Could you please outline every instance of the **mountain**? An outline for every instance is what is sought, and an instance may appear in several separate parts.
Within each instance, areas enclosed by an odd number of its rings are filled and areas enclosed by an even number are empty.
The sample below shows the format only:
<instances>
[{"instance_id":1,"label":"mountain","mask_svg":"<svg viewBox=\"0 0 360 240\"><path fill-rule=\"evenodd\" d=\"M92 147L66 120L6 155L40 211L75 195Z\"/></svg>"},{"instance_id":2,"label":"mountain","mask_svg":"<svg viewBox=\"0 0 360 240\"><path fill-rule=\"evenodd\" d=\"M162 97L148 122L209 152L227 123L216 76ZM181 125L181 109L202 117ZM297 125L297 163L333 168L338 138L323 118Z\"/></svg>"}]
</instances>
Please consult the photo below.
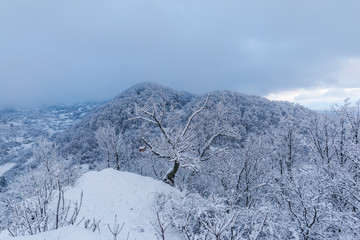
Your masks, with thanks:
<instances>
[{"instance_id":1,"label":"mountain","mask_svg":"<svg viewBox=\"0 0 360 240\"><path fill-rule=\"evenodd\" d=\"M104 157L101 153L94 135L95 131L101 127L107 124L115 128L117 133L121 133L124 139L125 152L121 154L122 168L128 171L150 176L155 177L154 170L149 168L142 163L155 158L151 154L145 153L140 153L138 149L145 143L139 138L145 134L149 135L158 133L156 126L133 120L136 114L134 113L135 106L141 106L151 101L158 104L172 104L174 115L179 115L178 125L186 123L187 119L193 111L203 104L208 95L209 99L207 103L208 113L207 119L216 118L217 112L210 109L219 104L226 113L223 122L231 126L232 130L237 136L238 140L233 139L232 142L236 142L242 141L252 134L260 135L265 133L270 129L279 127L280 119L285 118L289 118L294 119L299 123L305 119L310 119L309 116L315 116L316 113L306 108L299 105L287 102L275 102L261 97L248 95L230 91L216 91L198 95L185 92L180 92L155 83L142 83L133 86L117 96L111 101L91 112L82 120L66 131L58 136L56 140L61 148L62 153L66 156L73 156L73 160L77 163L84 164L88 164L92 168L99 163L104 162ZM166 172L168 165L165 163L158 167L162 169L159 174ZM133 165L144 165L141 170ZM202 126L207 127L207 123L203 118L204 123Z\"/></svg>"},{"instance_id":2,"label":"mountain","mask_svg":"<svg viewBox=\"0 0 360 240\"><path fill-rule=\"evenodd\" d=\"M192 94L181 92L153 83L142 83L132 87L85 116L74 125L63 132L52 136L56 144L46 139L38 143L31 171L20 177L4 193L0 223L3 229L9 228L19 235L49 230L72 223L73 219L67 209L77 209L73 203L79 199L80 191L84 191L83 205L80 216L81 224L20 239L112 239L109 228L124 225L119 239L133 239L150 239L166 228L167 239L177 239L181 236L190 239L359 239L359 184L359 138L360 124L359 103L335 106L333 115L321 115L297 104L273 101L260 97L229 91L215 91L203 94ZM0 173L6 175L13 164L0 166ZM71 188L72 183L84 172L88 172ZM64 195L72 202L62 201ZM8 239L4 232L0 239ZM168 185L154 179L163 179ZM100 172L92 171L109 168Z\"/></svg>"}]
</instances>

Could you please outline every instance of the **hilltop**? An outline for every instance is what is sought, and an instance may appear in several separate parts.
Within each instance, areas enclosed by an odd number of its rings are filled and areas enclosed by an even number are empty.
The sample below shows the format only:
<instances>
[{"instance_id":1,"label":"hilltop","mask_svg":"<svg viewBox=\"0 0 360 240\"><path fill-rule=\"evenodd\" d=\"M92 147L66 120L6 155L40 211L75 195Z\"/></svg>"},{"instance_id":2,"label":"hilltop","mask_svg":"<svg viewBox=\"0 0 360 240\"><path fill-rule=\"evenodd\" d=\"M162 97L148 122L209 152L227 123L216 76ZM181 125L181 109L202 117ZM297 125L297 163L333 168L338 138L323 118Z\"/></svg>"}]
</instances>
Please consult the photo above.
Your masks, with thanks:
<instances>
[{"instance_id":1,"label":"hilltop","mask_svg":"<svg viewBox=\"0 0 360 240\"><path fill-rule=\"evenodd\" d=\"M300 105L287 102L283 102L271 101L265 98L229 91L215 91L198 95L185 92L180 92L158 84L148 82L135 85L117 96L112 100L91 112L80 121L66 131L58 135L56 141L61 147L62 153L66 156L75 156L76 163L85 164L89 164L90 168L103 159L94 135L97 130L106 125L113 127L123 136L126 153L122 153L122 167L126 170L156 177L153 173L153 169L148 169L144 168L142 173L136 170L132 167L138 164L136 161L142 162L153 157L152 155L139 153L138 148L145 143L139 138L145 133L154 133L154 126L144 124L138 121L130 120L134 118L135 114L134 110L136 106L142 106L150 101L156 103L168 102L174 108L173 115L180 115L179 124L185 123L187 116L204 102L205 98L209 96L207 107L208 118L216 118L217 111L211 111L211 108L221 104L224 111L226 111L224 118L228 124L232 126L233 130L237 135L236 137L242 141L252 134L261 135L273 128L278 128L279 123L281 118L290 118L300 122L303 119L308 119L316 115L316 113Z\"/></svg>"},{"instance_id":2,"label":"hilltop","mask_svg":"<svg viewBox=\"0 0 360 240\"><path fill-rule=\"evenodd\" d=\"M99 240L111 239L111 234L108 229L107 224L113 227L114 223L115 215L117 215L117 221L120 225L124 224L122 231L119 235L119 239L127 239L128 234L130 239L139 239L156 240L156 231L152 224L157 222L154 205L157 194L181 194L177 190L162 182L150 178L137 175L132 173L116 171L112 169L106 169L99 172L91 171L80 177L73 187L69 188L66 192L67 200L77 200L82 192L84 197L78 220L74 226L69 227L65 227L55 230L30 236L18 237L9 237L6 229L0 235L0 239L5 240L73 240L86 239L90 240L94 239ZM94 218L97 223L100 219L99 229L94 232L90 229L85 229L85 222L88 220L93 221ZM173 230L169 229L167 236L171 239L180 239L179 235Z\"/></svg>"}]
</instances>

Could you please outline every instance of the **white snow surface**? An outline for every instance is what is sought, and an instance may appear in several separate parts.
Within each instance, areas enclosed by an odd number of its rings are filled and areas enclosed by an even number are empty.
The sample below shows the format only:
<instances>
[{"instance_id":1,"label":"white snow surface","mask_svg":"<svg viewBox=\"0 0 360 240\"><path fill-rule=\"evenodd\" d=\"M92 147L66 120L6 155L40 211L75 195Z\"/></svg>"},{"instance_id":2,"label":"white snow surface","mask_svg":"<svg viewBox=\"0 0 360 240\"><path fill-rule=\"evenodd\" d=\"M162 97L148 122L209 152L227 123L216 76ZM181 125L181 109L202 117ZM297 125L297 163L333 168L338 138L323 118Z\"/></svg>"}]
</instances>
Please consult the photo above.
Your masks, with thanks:
<instances>
[{"instance_id":1,"label":"white snow surface","mask_svg":"<svg viewBox=\"0 0 360 240\"><path fill-rule=\"evenodd\" d=\"M0 166L0 177L1 177L9 170L17 164L14 163L6 163Z\"/></svg>"},{"instance_id":2,"label":"white snow surface","mask_svg":"<svg viewBox=\"0 0 360 240\"><path fill-rule=\"evenodd\" d=\"M84 225L84 221L77 226L66 227L32 236L14 237L9 237L7 230L3 231L0 235L0 240L80 240L84 239L89 240L109 240L113 238L107 226L108 223L111 227L114 225L115 214L117 214L117 220L120 225L125 224L117 239L120 240L126 239L129 233L129 240L157 240L156 231L150 222L156 223L156 213L153 207L156 193L181 194L178 190L162 182L146 177L131 173L118 171L111 169L106 169L99 172L91 171L83 175L76 183L76 184L65 193L67 199L76 200L80 198L81 191L83 191L83 202L79 218L101 220L100 225L100 233L85 229ZM167 239L174 240L181 240L180 234L174 229L169 228L165 234Z\"/></svg>"}]
</instances>

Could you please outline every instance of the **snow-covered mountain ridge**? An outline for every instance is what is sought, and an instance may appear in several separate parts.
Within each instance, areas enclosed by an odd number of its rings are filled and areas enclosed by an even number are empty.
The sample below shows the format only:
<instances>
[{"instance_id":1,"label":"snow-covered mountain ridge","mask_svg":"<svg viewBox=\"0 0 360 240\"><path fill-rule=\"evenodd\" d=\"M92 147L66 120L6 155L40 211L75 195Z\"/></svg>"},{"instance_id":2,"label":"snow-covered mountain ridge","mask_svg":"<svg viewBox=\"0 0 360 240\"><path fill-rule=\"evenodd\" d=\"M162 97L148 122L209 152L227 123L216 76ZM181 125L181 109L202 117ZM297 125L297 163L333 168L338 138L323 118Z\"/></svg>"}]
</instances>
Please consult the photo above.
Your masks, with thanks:
<instances>
[{"instance_id":1,"label":"snow-covered mountain ridge","mask_svg":"<svg viewBox=\"0 0 360 240\"><path fill-rule=\"evenodd\" d=\"M156 83L140 83L131 87L117 96L112 100L96 109L87 115L72 127L58 136L56 140L59 144L64 154L76 156L76 160L81 163L90 164L102 160L99 148L94 135L95 131L107 124L115 128L117 133L121 133L124 139L124 144L127 151L122 155L123 165L122 167L131 172L135 172L129 164L132 160L132 166L138 165L137 158L140 162L147 161L152 157L147 154L139 154L138 148L145 143L139 138L145 133L149 133L154 132L154 126L148 125L140 126L142 123L138 121L128 120L134 118L135 114L134 112L135 106L141 106L147 102L162 103L166 103L174 108L173 116L179 115L182 116L178 123L183 124L192 111L203 103L206 97L209 96L209 100L206 107L210 109L219 104L222 105L222 111L226 112L224 118L227 124L231 125L234 131L240 139L252 134L262 134L272 128L278 128L279 123L281 118L291 118L297 121L301 121L308 118L316 113L302 106L287 102L281 102L271 101L261 97L248 95L231 91L215 91L198 95L174 90ZM146 175L154 177L153 173L153 169L144 169L144 172L136 172L142 175ZM209 119L217 117L218 111L214 111L208 110ZM205 119L202 127L207 127L207 123Z\"/></svg>"},{"instance_id":2,"label":"snow-covered mountain ridge","mask_svg":"<svg viewBox=\"0 0 360 240\"><path fill-rule=\"evenodd\" d=\"M120 226L124 225L117 239L157 240L155 227L151 223L156 224L156 213L154 209L154 202L158 193L170 194L175 195L181 192L160 181L155 180L151 178L137 175L132 173L118 171L111 169L105 169L99 172L91 171L80 177L73 187L66 191L66 199L76 201L83 191L83 200L82 205L77 223L73 226L67 227L30 236L16 237L10 237L6 229L0 235L0 239L5 240L78 240L84 239L91 240L105 240L112 239L112 235L108 228L108 224L112 229L115 219L115 215L117 215L117 222ZM99 229L94 232L84 227L87 220L98 222L100 220ZM173 230L169 229L166 233L167 237L174 240L180 239L179 234Z\"/></svg>"},{"instance_id":3,"label":"snow-covered mountain ridge","mask_svg":"<svg viewBox=\"0 0 360 240\"><path fill-rule=\"evenodd\" d=\"M359 188L360 102L352 103L345 101L344 106L333 106L332 114L319 114L296 104L270 101L261 97L251 96L230 91L217 91L206 94L197 95L180 92L155 84L144 83L136 85L90 113L68 130L51 139L42 138L34 144L32 170L24 171L5 188L0 201L2 229L10 228L14 236L30 235L41 232L43 238L59 238L59 226L65 239L93 239L112 238L109 228L117 215L117 226L124 226L117 240L139 235L137 239L148 239L166 229L168 235L171 225L179 232L173 236L159 237L166 240L177 239L178 235L185 239L229 240L258 239L359 239L360 233ZM67 215L68 203L61 200L68 185L72 187L65 194L76 206L81 190L84 189L84 204L78 220L82 220L79 226L63 228L76 220ZM90 170L98 169L111 168L132 173L119 178L112 176L115 170L105 170L106 175L98 179L101 174L93 172L86 174L74 185L79 176ZM151 183L154 179L162 180L176 188L147 186L144 181ZM11 165L3 165L1 170L7 178ZM134 177L133 173L154 178ZM56 201L58 208L48 203ZM122 192L130 193L125 196ZM95 234L89 228L95 230Z\"/></svg>"}]
</instances>

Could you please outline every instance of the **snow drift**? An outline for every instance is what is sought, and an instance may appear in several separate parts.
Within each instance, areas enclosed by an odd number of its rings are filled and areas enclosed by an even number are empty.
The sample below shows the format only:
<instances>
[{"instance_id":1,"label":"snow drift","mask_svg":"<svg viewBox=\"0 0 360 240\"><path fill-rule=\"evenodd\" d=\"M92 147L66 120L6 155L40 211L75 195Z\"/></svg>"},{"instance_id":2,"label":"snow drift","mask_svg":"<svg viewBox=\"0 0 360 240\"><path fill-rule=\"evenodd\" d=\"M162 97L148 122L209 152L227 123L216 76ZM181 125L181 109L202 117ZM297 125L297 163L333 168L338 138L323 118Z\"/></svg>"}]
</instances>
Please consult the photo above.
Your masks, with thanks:
<instances>
[{"instance_id":1,"label":"snow drift","mask_svg":"<svg viewBox=\"0 0 360 240\"><path fill-rule=\"evenodd\" d=\"M153 179L149 177L145 177L131 173L118 171L111 169L106 169L99 172L92 171L85 174L77 181L75 185L66 192L67 199L76 201L79 197L82 191L84 195L79 220L84 219L76 226L67 227L31 236L15 237L10 237L7 231L3 231L0 235L0 239L5 240L72 240L77 240L82 239L93 240L114 239L107 225L113 228L116 214L117 216L117 223L124 226L117 239L157 240L156 231L151 223L157 224L156 213L153 206L157 193L180 194L177 190L162 182ZM97 221L101 220L99 224L100 230L93 231L84 228L86 220ZM166 234L169 239L180 239L180 235L174 229L168 229Z\"/></svg>"}]
</instances>

